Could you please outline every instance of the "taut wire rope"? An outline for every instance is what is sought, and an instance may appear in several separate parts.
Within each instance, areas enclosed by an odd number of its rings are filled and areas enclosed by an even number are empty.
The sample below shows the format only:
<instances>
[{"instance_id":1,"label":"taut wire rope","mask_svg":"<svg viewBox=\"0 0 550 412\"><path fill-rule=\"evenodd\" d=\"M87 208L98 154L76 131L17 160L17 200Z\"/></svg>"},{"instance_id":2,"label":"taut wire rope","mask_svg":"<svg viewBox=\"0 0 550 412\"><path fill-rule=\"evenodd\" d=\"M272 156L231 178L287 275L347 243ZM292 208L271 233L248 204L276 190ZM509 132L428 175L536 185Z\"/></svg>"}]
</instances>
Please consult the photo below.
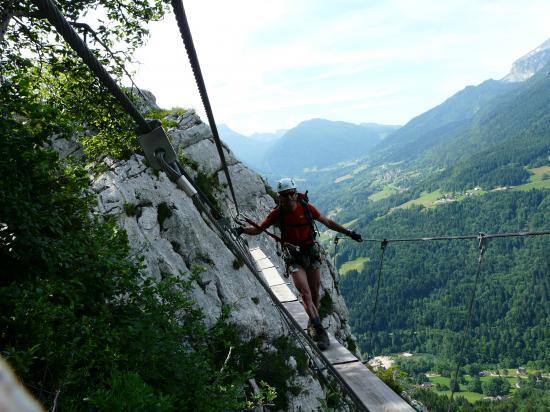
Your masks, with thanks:
<instances>
[{"instance_id":1,"label":"taut wire rope","mask_svg":"<svg viewBox=\"0 0 550 412\"><path fill-rule=\"evenodd\" d=\"M375 295L375 299L371 317L371 324L369 330L369 349L368 358L372 360L372 347L373 335L374 335L373 331L375 320L375 315L377 310L380 284L384 258L385 251L388 245L388 241L384 240L381 243L381 254L378 273L377 280Z\"/></svg>"},{"instance_id":2,"label":"taut wire rope","mask_svg":"<svg viewBox=\"0 0 550 412\"><path fill-rule=\"evenodd\" d=\"M478 235L479 243L479 253L477 269L474 285L470 299L466 323L459 347L456 362L456 367L454 373L454 379L457 385L458 383L458 375L467 338L470 326L473 306L475 299L478 284L481 271L482 260L486 249L486 238L485 234L481 233ZM452 404L454 392L454 388L451 384L451 393L448 408L448 412L450 412Z\"/></svg>"},{"instance_id":3,"label":"taut wire rope","mask_svg":"<svg viewBox=\"0 0 550 412\"><path fill-rule=\"evenodd\" d=\"M183 5L182 0L172 0L171 2L177 22L187 53L194 75L202 102L205 109L210 127L218 152L226 178L235 205L237 216L239 213L239 209L236 197L223 151L223 147L220 139L214 118L200 66L187 19Z\"/></svg>"}]
</instances>

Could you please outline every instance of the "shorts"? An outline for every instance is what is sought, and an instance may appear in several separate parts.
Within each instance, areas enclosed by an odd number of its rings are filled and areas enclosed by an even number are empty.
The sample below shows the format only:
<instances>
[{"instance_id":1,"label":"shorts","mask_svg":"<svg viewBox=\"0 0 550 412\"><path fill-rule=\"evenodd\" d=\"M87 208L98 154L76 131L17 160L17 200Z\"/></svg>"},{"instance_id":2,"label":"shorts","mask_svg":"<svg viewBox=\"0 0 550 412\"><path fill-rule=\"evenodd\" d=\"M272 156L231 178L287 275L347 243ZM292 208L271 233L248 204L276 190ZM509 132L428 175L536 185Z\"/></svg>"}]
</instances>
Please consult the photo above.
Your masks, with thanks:
<instances>
[{"instance_id":1,"label":"shorts","mask_svg":"<svg viewBox=\"0 0 550 412\"><path fill-rule=\"evenodd\" d=\"M320 245L316 242L309 245L297 248L288 248L288 254L285 260L287 277L301 267L305 270L317 269L321 267L321 260Z\"/></svg>"}]
</instances>

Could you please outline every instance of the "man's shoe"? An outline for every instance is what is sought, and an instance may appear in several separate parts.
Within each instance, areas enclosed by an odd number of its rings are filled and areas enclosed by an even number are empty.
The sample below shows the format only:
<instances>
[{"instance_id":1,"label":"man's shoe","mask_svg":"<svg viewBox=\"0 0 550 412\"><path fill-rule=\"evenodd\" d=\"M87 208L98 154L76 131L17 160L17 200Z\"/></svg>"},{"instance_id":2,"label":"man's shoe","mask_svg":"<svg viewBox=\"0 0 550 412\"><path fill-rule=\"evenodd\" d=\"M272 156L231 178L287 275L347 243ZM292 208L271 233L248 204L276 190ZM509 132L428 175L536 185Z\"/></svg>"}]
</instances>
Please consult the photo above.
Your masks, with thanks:
<instances>
[{"instance_id":1,"label":"man's shoe","mask_svg":"<svg viewBox=\"0 0 550 412\"><path fill-rule=\"evenodd\" d=\"M309 319L307 327L307 332L310 337L313 341L317 342L319 338L319 336L315 327L313 323Z\"/></svg>"},{"instance_id":2,"label":"man's shoe","mask_svg":"<svg viewBox=\"0 0 550 412\"><path fill-rule=\"evenodd\" d=\"M327 349L330 345L329 339L328 335L326 331L323 327L317 327L316 330L318 337L317 344L320 350L323 351Z\"/></svg>"}]
</instances>

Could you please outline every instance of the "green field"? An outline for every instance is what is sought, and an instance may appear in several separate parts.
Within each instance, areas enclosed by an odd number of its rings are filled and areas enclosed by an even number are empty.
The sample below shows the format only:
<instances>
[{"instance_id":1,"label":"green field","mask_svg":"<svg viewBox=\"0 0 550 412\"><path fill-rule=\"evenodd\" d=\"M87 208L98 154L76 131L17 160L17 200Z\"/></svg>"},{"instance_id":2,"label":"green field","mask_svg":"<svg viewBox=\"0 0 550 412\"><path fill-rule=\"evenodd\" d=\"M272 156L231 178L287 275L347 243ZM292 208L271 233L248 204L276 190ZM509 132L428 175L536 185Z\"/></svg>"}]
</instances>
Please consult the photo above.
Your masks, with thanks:
<instances>
[{"instance_id":1,"label":"green field","mask_svg":"<svg viewBox=\"0 0 550 412\"><path fill-rule=\"evenodd\" d=\"M419 198L411 200L397 207L398 208L408 208L417 205L421 205L425 207L431 207L435 201L441 198L443 193L440 189L429 193L423 192Z\"/></svg>"},{"instance_id":2,"label":"green field","mask_svg":"<svg viewBox=\"0 0 550 412\"><path fill-rule=\"evenodd\" d=\"M397 191L397 190L392 187L388 185L384 187L384 189L369 196L368 199L372 201L377 201L388 197L398 192Z\"/></svg>"},{"instance_id":3,"label":"green field","mask_svg":"<svg viewBox=\"0 0 550 412\"><path fill-rule=\"evenodd\" d=\"M357 219L354 219L350 221L343 224L344 227L348 228L352 225L356 223L358 220L359 222L359 218L355 218Z\"/></svg>"},{"instance_id":4,"label":"green field","mask_svg":"<svg viewBox=\"0 0 550 412\"><path fill-rule=\"evenodd\" d=\"M339 183L346 180L353 178L353 175L349 174L342 176L335 179L334 183Z\"/></svg>"},{"instance_id":5,"label":"green field","mask_svg":"<svg viewBox=\"0 0 550 412\"><path fill-rule=\"evenodd\" d=\"M366 257L360 257L352 261L349 261L345 263L340 267L339 271L341 275L344 275L351 270L355 270L359 272L360 272L364 269L364 265L370 261L370 258Z\"/></svg>"},{"instance_id":6,"label":"green field","mask_svg":"<svg viewBox=\"0 0 550 412\"><path fill-rule=\"evenodd\" d=\"M530 182L533 182L545 180L546 176L550 175L550 166L543 166L537 168L527 169L527 171L533 174L530 178Z\"/></svg>"},{"instance_id":7,"label":"green field","mask_svg":"<svg viewBox=\"0 0 550 412\"><path fill-rule=\"evenodd\" d=\"M468 384L473 378L466 374L465 377L467 384L459 384L460 388L460 392L455 392L454 397L461 396L471 402L473 402L485 398L485 395L467 390ZM501 377L507 379L511 386L511 393L513 393L516 389L515 385L517 381L518 376L515 369L508 369L508 375L501 375ZM450 378L441 376L433 376L428 378L433 385L440 384L450 387ZM450 397L451 390L439 391L432 389L438 394ZM489 381L493 379L493 376L482 376L480 379L481 383Z\"/></svg>"},{"instance_id":8,"label":"green field","mask_svg":"<svg viewBox=\"0 0 550 412\"><path fill-rule=\"evenodd\" d=\"M536 181L521 185L513 187L512 190L518 190L527 191L533 189L550 189L550 179L546 179L548 180L542 180Z\"/></svg>"}]
</instances>

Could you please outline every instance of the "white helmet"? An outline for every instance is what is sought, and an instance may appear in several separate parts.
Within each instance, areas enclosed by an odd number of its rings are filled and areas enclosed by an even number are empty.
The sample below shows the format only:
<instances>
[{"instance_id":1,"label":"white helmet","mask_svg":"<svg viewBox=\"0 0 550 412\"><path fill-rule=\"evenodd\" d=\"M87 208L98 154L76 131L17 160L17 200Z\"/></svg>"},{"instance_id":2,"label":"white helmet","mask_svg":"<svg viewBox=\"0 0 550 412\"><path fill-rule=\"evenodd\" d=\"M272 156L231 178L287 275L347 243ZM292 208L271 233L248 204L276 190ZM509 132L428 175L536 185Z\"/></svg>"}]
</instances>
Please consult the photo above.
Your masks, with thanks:
<instances>
[{"instance_id":1,"label":"white helmet","mask_svg":"<svg viewBox=\"0 0 550 412\"><path fill-rule=\"evenodd\" d=\"M277 182L277 192L280 193L284 191L295 189L297 188L295 183L293 179L291 178L283 178Z\"/></svg>"}]
</instances>

